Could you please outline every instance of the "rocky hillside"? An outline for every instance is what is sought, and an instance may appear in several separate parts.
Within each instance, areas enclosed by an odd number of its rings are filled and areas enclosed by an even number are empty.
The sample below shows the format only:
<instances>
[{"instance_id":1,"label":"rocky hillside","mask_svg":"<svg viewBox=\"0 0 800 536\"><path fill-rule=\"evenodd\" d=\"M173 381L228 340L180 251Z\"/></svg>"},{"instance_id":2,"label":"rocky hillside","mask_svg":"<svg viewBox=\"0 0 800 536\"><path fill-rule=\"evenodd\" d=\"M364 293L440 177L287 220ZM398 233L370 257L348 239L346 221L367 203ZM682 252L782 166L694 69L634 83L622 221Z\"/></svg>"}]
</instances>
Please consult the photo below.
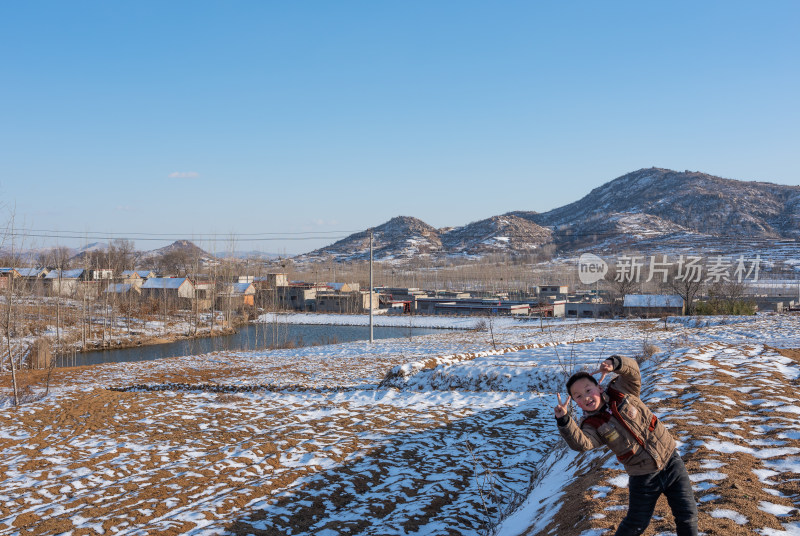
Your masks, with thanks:
<instances>
[{"instance_id":1,"label":"rocky hillside","mask_svg":"<svg viewBox=\"0 0 800 536\"><path fill-rule=\"evenodd\" d=\"M452 256L480 256L496 253L519 255L531 253L547 245L567 254L586 247L623 249L635 246L647 248L679 248L694 247L699 250L718 247L723 244L737 244L742 247L742 241L756 241L761 247L775 240L795 240L800 238L800 187L726 179L698 172L678 172L656 167L636 171L615 179L593 190L580 200L544 213L518 211L496 216L460 227L437 229L415 218L397 217L375 229L375 258L384 260L412 258L421 255ZM339 259L348 260L368 257L369 234L363 231L301 257L297 260Z\"/></svg>"},{"instance_id":2,"label":"rocky hillside","mask_svg":"<svg viewBox=\"0 0 800 536\"><path fill-rule=\"evenodd\" d=\"M476 255L482 255L502 252L519 254L532 252L540 247L553 241L551 231L523 218L509 214L510 215L496 216L460 227L454 228L441 235L443 250L449 254Z\"/></svg>"},{"instance_id":3,"label":"rocky hillside","mask_svg":"<svg viewBox=\"0 0 800 536\"><path fill-rule=\"evenodd\" d=\"M554 230L558 242L564 244L577 244L599 235L605 237L627 236L641 238L624 225L617 227L608 219L650 222L650 234L684 233L720 237L744 237L765 239L800 238L800 186L789 186L758 182L748 182L726 179L698 172L680 172L657 168L637 170L613 180L593 190L580 200L542 214L521 212L514 214Z\"/></svg>"},{"instance_id":4,"label":"rocky hillside","mask_svg":"<svg viewBox=\"0 0 800 536\"><path fill-rule=\"evenodd\" d=\"M409 259L421 256L480 256L495 253L523 254L532 252L544 244L552 243L551 231L523 218L512 215L502 215L471 223L462 227L437 229L418 219L404 216L396 217L373 229L373 257L380 260ZM297 260L312 260L334 259L342 261L369 258L369 230L349 236L331 245L302 256Z\"/></svg>"},{"instance_id":5,"label":"rocky hillside","mask_svg":"<svg viewBox=\"0 0 800 536\"><path fill-rule=\"evenodd\" d=\"M373 256L377 259L409 258L419 255L427 255L439 252L442 247L442 242L437 229L416 218L402 216L398 216L373 229ZM334 259L343 261L369 258L370 234L368 230L349 236L329 246L311 252L301 257L307 260L317 260Z\"/></svg>"}]
</instances>

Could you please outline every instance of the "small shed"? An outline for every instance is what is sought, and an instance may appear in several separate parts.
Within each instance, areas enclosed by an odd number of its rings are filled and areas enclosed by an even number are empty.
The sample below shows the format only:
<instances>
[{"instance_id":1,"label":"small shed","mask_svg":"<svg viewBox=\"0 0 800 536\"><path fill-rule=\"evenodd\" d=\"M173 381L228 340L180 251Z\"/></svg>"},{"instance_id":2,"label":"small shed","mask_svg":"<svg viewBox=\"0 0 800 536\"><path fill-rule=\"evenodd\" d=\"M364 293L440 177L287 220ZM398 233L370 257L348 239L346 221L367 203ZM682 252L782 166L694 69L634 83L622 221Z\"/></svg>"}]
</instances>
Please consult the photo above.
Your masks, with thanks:
<instances>
[{"instance_id":1,"label":"small shed","mask_svg":"<svg viewBox=\"0 0 800 536\"><path fill-rule=\"evenodd\" d=\"M647 318L660 317L666 315L680 315L684 314L685 307L683 298L678 295L660 295L638 294L629 294L624 296L623 307L624 315L645 317Z\"/></svg>"}]
</instances>

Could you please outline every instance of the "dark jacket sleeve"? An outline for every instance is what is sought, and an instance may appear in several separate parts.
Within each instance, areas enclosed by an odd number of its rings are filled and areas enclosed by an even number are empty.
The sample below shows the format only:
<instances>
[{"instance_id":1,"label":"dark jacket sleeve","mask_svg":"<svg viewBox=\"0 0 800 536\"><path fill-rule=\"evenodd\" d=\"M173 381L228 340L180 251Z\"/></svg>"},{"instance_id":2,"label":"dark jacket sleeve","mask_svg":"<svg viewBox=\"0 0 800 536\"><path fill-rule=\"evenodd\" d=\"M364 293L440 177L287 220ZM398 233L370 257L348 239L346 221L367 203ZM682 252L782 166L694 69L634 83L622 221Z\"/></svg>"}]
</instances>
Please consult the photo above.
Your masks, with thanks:
<instances>
[{"instance_id":1,"label":"dark jacket sleeve","mask_svg":"<svg viewBox=\"0 0 800 536\"><path fill-rule=\"evenodd\" d=\"M638 398L640 396L641 384L641 376L639 366L635 359L615 355L611 357L614 367L614 371L619 375L609 384L620 392L632 395Z\"/></svg>"}]
</instances>

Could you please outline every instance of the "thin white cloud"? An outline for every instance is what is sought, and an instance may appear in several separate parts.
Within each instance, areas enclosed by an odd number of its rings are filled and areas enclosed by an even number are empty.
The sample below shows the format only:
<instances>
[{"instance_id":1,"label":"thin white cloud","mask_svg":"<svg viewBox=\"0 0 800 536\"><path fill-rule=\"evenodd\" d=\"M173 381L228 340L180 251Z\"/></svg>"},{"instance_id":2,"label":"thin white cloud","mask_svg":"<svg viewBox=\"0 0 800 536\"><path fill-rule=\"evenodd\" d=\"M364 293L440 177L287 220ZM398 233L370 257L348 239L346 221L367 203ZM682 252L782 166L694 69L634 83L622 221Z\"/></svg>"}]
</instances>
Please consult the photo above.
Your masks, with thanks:
<instances>
[{"instance_id":1,"label":"thin white cloud","mask_svg":"<svg viewBox=\"0 0 800 536\"><path fill-rule=\"evenodd\" d=\"M329 220L319 219L315 219L311 221L311 225L314 226L320 227L329 226L333 226L338 225L338 221L334 219Z\"/></svg>"},{"instance_id":2,"label":"thin white cloud","mask_svg":"<svg viewBox=\"0 0 800 536\"><path fill-rule=\"evenodd\" d=\"M181 172L175 171L177 172L173 172L168 175L169 178L195 178L199 177L199 173L193 171L187 172Z\"/></svg>"}]
</instances>

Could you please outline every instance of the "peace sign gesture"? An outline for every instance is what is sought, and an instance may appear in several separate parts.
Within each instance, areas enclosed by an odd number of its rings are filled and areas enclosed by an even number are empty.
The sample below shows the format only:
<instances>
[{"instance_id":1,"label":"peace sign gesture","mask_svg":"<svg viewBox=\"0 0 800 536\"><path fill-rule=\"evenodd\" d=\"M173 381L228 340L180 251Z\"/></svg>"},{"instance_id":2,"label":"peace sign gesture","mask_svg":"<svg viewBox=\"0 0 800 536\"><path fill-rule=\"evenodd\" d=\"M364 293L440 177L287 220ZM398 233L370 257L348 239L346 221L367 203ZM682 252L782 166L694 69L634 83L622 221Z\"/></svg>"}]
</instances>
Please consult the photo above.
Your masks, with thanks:
<instances>
[{"instance_id":1,"label":"peace sign gesture","mask_svg":"<svg viewBox=\"0 0 800 536\"><path fill-rule=\"evenodd\" d=\"M571 395L567 397L566 401L562 402L560 393L558 393L558 405L554 409L555 417L559 418L567 414L569 409L569 405L571 400Z\"/></svg>"}]
</instances>

